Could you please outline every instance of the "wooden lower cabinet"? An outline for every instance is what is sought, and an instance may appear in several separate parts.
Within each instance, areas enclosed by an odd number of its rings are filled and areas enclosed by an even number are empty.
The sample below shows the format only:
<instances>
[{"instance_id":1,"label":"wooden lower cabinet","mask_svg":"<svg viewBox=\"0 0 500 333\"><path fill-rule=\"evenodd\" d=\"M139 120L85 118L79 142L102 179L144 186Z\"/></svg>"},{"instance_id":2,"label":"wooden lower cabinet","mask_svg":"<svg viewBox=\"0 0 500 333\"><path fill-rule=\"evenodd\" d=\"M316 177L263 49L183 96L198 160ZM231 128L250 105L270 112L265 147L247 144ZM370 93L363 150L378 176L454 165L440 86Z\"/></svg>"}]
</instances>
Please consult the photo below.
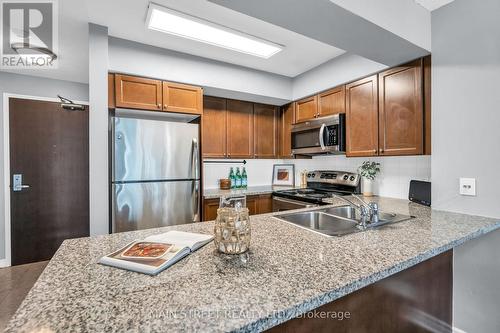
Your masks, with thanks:
<instances>
[{"instance_id":1,"label":"wooden lower cabinet","mask_svg":"<svg viewBox=\"0 0 500 333\"><path fill-rule=\"evenodd\" d=\"M378 75L379 89L379 155L393 156L396 155L419 155L423 154L423 146L424 142L423 133L423 121L424 119L422 97L422 60L420 59L410 63L392 68L383 72Z\"/></svg>"},{"instance_id":2,"label":"wooden lower cabinet","mask_svg":"<svg viewBox=\"0 0 500 333\"><path fill-rule=\"evenodd\" d=\"M406 332L452 332L453 262L453 249L365 287L305 314L299 318L292 319L272 328L266 332L364 332L368 333L375 332L393 333Z\"/></svg>"},{"instance_id":3,"label":"wooden lower cabinet","mask_svg":"<svg viewBox=\"0 0 500 333\"><path fill-rule=\"evenodd\" d=\"M348 157L363 156L378 156L378 122L377 75L371 76L346 85L346 133L347 149L346 154Z\"/></svg>"},{"instance_id":4,"label":"wooden lower cabinet","mask_svg":"<svg viewBox=\"0 0 500 333\"><path fill-rule=\"evenodd\" d=\"M253 195L247 196L247 206L250 215L264 214L272 212L272 194L263 194L261 195ZM214 199L204 199L203 204L203 221L211 221L216 219L217 215L217 210L219 207L219 197Z\"/></svg>"}]
</instances>

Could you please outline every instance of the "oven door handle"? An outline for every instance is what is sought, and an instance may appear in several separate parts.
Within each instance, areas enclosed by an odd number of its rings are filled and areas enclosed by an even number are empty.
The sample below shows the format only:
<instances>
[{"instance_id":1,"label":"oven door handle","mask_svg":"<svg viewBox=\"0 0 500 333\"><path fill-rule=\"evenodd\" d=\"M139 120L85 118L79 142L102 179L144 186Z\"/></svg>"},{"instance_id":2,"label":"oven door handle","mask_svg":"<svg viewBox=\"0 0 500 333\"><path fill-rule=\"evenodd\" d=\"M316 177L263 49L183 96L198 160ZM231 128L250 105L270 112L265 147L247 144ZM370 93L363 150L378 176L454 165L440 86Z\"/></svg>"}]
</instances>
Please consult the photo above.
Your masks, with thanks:
<instances>
[{"instance_id":1,"label":"oven door handle","mask_svg":"<svg viewBox=\"0 0 500 333\"><path fill-rule=\"evenodd\" d=\"M322 124L322 125L319 132L319 142L322 150L325 150L326 148L324 142L324 133L326 126L326 124Z\"/></svg>"}]
</instances>

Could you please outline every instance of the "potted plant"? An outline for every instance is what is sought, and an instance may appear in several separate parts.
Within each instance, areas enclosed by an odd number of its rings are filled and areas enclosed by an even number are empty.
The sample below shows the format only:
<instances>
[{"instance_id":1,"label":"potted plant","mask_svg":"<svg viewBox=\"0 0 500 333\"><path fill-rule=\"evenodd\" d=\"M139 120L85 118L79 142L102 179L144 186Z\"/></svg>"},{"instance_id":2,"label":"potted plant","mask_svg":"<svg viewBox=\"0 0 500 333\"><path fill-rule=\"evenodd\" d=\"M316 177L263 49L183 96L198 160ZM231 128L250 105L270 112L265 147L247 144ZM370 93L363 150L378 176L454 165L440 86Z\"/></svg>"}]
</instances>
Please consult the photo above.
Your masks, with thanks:
<instances>
[{"instance_id":1,"label":"potted plant","mask_svg":"<svg viewBox=\"0 0 500 333\"><path fill-rule=\"evenodd\" d=\"M358 170L362 177L363 181L363 196L373 196L373 182L377 175L380 171L380 163L369 161L365 161L358 169Z\"/></svg>"}]
</instances>

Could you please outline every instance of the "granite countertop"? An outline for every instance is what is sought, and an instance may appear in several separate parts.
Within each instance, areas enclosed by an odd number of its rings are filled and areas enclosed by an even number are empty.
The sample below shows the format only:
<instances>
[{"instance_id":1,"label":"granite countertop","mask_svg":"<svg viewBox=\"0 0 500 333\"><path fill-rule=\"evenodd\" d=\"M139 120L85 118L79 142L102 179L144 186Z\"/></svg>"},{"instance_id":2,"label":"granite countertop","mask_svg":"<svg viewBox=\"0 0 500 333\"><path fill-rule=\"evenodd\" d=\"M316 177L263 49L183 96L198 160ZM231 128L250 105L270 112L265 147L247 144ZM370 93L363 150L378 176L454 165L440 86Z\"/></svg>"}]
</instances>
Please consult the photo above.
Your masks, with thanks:
<instances>
[{"instance_id":1,"label":"granite countertop","mask_svg":"<svg viewBox=\"0 0 500 333\"><path fill-rule=\"evenodd\" d=\"M45 331L66 332L73 331L105 332L140 331L153 332L202 331L206 332L231 331L251 332L264 330L350 293L500 227L500 221L488 218L432 210L403 200L376 198L382 211L415 215L415 219L381 228L337 238L328 237L308 231L273 217L273 213L251 217L252 233L251 250L243 255L229 256L216 253L212 242L155 277L100 265L96 263L99 258L136 239L173 229L206 233L212 233L213 222L209 222L68 240L63 243L19 308L8 325L7 332ZM333 205L344 205L339 199Z\"/></svg>"},{"instance_id":2,"label":"granite countertop","mask_svg":"<svg viewBox=\"0 0 500 333\"><path fill-rule=\"evenodd\" d=\"M295 187L291 187L277 186L268 185L266 186L255 186L249 187L245 189L233 189L229 190L213 189L205 189L203 192L203 197L206 199L215 199L224 196L228 197L242 195L251 195L268 194L278 190L283 190L292 189Z\"/></svg>"}]
</instances>

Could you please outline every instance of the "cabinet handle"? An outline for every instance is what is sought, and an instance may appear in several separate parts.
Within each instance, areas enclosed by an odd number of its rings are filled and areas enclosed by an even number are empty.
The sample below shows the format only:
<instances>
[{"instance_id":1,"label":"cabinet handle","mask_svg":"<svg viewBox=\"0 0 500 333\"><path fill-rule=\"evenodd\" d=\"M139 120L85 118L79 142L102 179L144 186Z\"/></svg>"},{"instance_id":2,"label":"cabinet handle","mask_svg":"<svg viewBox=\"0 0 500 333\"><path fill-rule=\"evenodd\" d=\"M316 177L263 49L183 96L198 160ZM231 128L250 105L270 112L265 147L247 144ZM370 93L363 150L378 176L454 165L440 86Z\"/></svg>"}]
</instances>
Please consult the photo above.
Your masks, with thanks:
<instances>
[{"instance_id":1,"label":"cabinet handle","mask_svg":"<svg viewBox=\"0 0 500 333\"><path fill-rule=\"evenodd\" d=\"M164 104L164 108L167 109L168 105L166 104Z\"/></svg>"},{"instance_id":2,"label":"cabinet handle","mask_svg":"<svg viewBox=\"0 0 500 333\"><path fill-rule=\"evenodd\" d=\"M384 149L380 149L380 153L384 153Z\"/></svg>"},{"instance_id":3,"label":"cabinet handle","mask_svg":"<svg viewBox=\"0 0 500 333\"><path fill-rule=\"evenodd\" d=\"M161 108L161 104L158 104L158 108L160 109Z\"/></svg>"}]
</instances>

